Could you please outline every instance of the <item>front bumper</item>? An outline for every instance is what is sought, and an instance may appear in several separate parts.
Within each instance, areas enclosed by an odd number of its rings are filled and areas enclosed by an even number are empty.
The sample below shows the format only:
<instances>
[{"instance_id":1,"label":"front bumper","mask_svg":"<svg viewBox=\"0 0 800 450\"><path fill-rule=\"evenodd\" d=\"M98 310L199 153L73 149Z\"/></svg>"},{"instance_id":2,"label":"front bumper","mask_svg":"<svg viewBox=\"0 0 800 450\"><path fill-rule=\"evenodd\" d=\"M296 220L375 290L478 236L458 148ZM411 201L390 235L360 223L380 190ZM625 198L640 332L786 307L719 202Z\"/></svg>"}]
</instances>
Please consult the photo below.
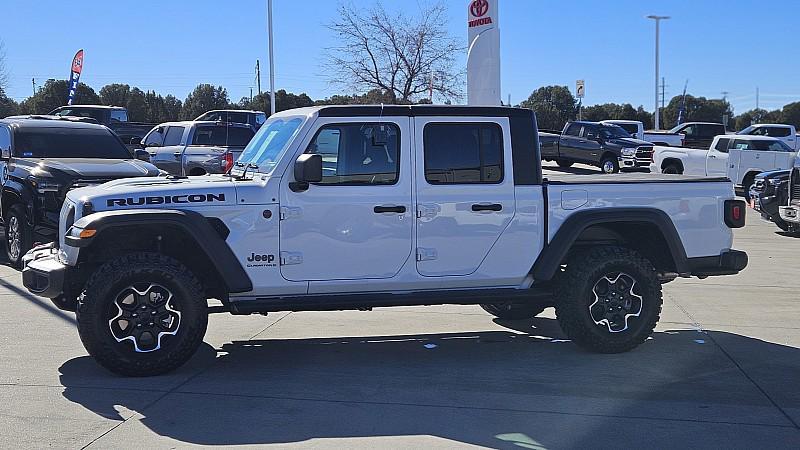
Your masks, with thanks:
<instances>
[{"instance_id":1,"label":"front bumper","mask_svg":"<svg viewBox=\"0 0 800 450\"><path fill-rule=\"evenodd\" d=\"M791 205L791 206L779 206L779 212L781 219L787 222L796 224L800 224L800 206Z\"/></svg>"},{"instance_id":2,"label":"front bumper","mask_svg":"<svg viewBox=\"0 0 800 450\"><path fill-rule=\"evenodd\" d=\"M37 296L55 299L63 296L66 275L68 266L65 265L58 260L57 250L52 243L48 245L39 246L28 252L23 258L23 266L24 268L22 272L23 284L28 291Z\"/></svg>"},{"instance_id":3,"label":"front bumper","mask_svg":"<svg viewBox=\"0 0 800 450\"><path fill-rule=\"evenodd\" d=\"M748 256L745 252L731 249L722 253L718 256L691 258L688 261L691 275L703 278L710 276L729 275L737 274L747 266L748 262Z\"/></svg>"},{"instance_id":4,"label":"front bumper","mask_svg":"<svg viewBox=\"0 0 800 450\"><path fill-rule=\"evenodd\" d=\"M652 171L651 165L653 162L649 159L638 158L635 156L620 156L618 159L620 168L623 169L629 168L646 169Z\"/></svg>"}]
</instances>

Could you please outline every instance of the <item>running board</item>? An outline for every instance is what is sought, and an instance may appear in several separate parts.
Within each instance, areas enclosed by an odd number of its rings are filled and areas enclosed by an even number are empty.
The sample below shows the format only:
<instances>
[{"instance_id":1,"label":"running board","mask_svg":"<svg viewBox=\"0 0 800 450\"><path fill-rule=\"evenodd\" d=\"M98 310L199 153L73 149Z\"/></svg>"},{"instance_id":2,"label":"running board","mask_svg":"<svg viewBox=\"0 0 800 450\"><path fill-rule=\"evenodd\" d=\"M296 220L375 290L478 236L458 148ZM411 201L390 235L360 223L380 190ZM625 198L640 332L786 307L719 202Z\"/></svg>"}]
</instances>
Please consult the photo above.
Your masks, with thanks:
<instances>
[{"instance_id":1,"label":"running board","mask_svg":"<svg viewBox=\"0 0 800 450\"><path fill-rule=\"evenodd\" d=\"M231 313L237 315L286 311L320 311L361 310L379 307L444 305L445 304L470 305L490 303L518 303L552 301L552 291L540 288L522 289L504 288L498 289L456 290L413 292L338 294L324 294L283 297L264 297L252 299L241 299L231 298L228 303Z\"/></svg>"}]
</instances>

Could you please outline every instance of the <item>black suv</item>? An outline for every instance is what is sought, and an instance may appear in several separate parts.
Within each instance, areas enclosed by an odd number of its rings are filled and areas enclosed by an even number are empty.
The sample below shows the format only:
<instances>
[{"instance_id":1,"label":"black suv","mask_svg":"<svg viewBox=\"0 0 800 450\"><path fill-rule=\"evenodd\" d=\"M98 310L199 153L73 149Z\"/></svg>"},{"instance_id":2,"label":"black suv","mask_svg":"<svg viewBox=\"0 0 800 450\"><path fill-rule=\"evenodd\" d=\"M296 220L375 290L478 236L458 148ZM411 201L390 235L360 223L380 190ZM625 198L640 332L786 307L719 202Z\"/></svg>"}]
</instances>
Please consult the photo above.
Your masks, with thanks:
<instances>
[{"instance_id":1,"label":"black suv","mask_svg":"<svg viewBox=\"0 0 800 450\"><path fill-rule=\"evenodd\" d=\"M150 163L137 160L116 135L107 127L79 120L49 116L19 117L0 119L0 170L2 174L2 194L0 198L0 209L5 227L6 250L10 264L19 265L23 256L32 246L37 235L52 237L57 229L60 210L67 192L76 188L98 184L120 178L158 175L160 171Z\"/></svg>"},{"instance_id":2,"label":"black suv","mask_svg":"<svg viewBox=\"0 0 800 450\"><path fill-rule=\"evenodd\" d=\"M760 213L763 218L774 223L783 231L797 231L793 224L788 223L781 218L779 212L779 206L784 206L788 204L790 170L776 170L757 174L749 191L749 195L755 210Z\"/></svg>"}]
</instances>

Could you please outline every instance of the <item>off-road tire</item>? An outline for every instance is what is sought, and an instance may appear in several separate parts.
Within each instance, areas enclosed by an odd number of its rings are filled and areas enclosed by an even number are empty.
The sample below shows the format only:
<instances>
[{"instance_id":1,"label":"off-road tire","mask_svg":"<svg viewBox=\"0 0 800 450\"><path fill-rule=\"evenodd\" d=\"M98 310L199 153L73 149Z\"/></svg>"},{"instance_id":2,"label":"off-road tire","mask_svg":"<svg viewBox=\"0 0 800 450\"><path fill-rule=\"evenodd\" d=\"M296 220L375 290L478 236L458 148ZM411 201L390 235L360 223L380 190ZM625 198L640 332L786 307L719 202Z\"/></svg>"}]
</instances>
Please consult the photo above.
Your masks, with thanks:
<instances>
[{"instance_id":1,"label":"off-road tire","mask_svg":"<svg viewBox=\"0 0 800 450\"><path fill-rule=\"evenodd\" d=\"M603 174L614 174L619 173L620 169L619 163L616 157L610 156L604 156L600 163L600 167ZM607 163L611 163L611 172L607 171L606 168Z\"/></svg>"},{"instance_id":2,"label":"off-road tire","mask_svg":"<svg viewBox=\"0 0 800 450\"><path fill-rule=\"evenodd\" d=\"M131 253L106 262L91 275L78 302L77 317L79 336L88 353L102 366L115 373L126 376L153 376L168 372L180 366L190 359L202 342L208 323L207 302L202 291L200 282L188 268L175 259L156 253ZM176 301L172 306L181 312L176 335L164 336L163 348L147 353L137 353L131 341L118 342L111 331L109 313L115 305L116 299L127 287L137 283L148 283L161 285L168 289Z\"/></svg>"},{"instance_id":3,"label":"off-road tire","mask_svg":"<svg viewBox=\"0 0 800 450\"><path fill-rule=\"evenodd\" d=\"M32 248L33 242L33 228L28 224L26 211L24 205L19 203L12 206L9 210L5 218L5 235L6 251L9 264L20 269L22 262L22 257ZM16 256L12 254L12 249L11 234L13 226L16 226L19 248Z\"/></svg>"},{"instance_id":4,"label":"off-road tire","mask_svg":"<svg viewBox=\"0 0 800 450\"><path fill-rule=\"evenodd\" d=\"M555 306L557 319L564 333L579 346L592 351L602 353L618 353L628 351L643 343L652 333L659 319L662 305L662 291L655 269L649 261L636 252L627 248L611 246L602 246L575 254L567 262L565 271L560 273L555 288ZM596 295L593 290L597 282L607 275L623 271L634 279L638 288L637 292L642 298L640 315L626 320L630 327L624 331L612 333L606 325L598 325L588 309L595 300Z\"/></svg>"},{"instance_id":5,"label":"off-road tire","mask_svg":"<svg viewBox=\"0 0 800 450\"><path fill-rule=\"evenodd\" d=\"M500 319L507 320L522 320L532 318L542 313L547 306L536 304L499 303L501 304L481 304L480 306L488 313Z\"/></svg>"},{"instance_id":6,"label":"off-road tire","mask_svg":"<svg viewBox=\"0 0 800 450\"><path fill-rule=\"evenodd\" d=\"M681 174L682 172L679 166L676 164L670 163L672 164L667 164L662 170L663 175L664 174Z\"/></svg>"},{"instance_id":7,"label":"off-road tire","mask_svg":"<svg viewBox=\"0 0 800 450\"><path fill-rule=\"evenodd\" d=\"M568 168L572 166L573 164L573 162L564 160L557 160L556 162L559 167L562 168Z\"/></svg>"}]
</instances>

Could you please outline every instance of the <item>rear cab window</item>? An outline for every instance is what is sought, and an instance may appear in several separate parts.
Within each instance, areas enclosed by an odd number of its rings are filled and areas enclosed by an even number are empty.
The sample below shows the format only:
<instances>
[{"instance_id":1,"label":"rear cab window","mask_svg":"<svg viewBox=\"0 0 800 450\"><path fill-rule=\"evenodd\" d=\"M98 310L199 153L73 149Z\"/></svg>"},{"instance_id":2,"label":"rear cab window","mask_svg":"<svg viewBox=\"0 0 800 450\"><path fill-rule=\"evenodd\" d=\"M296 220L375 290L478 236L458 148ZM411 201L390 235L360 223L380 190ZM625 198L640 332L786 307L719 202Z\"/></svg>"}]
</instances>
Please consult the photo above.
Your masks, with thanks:
<instances>
[{"instance_id":1,"label":"rear cab window","mask_svg":"<svg viewBox=\"0 0 800 450\"><path fill-rule=\"evenodd\" d=\"M120 122L128 122L127 111L125 110L112 109L110 113L110 119L111 121Z\"/></svg>"},{"instance_id":2,"label":"rear cab window","mask_svg":"<svg viewBox=\"0 0 800 450\"><path fill-rule=\"evenodd\" d=\"M724 153L728 153L729 146L731 140L728 138L719 138L714 148L718 151Z\"/></svg>"},{"instance_id":3,"label":"rear cab window","mask_svg":"<svg viewBox=\"0 0 800 450\"><path fill-rule=\"evenodd\" d=\"M582 125L578 123L571 123L564 132L564 135L572 136L576 137L580 135Z\"/></svg>"},{"instance_id":4,"label":"rear cab window","mask_svg":"<svg viewBox=\"0 0 800 450\"><path fill-rule=\"evenodd\" d=\"M438 185L447 184L500 184L504 178L504 169L503 165L504 147L501 126L496 123L429 123L424 128L423 135L425 180L430 184Z\"/></svg>"},{"instance_id":5,"label":"rear cab window","mask_svg":"<svg viewBox=\"0 0 800 450\"><path fill-rule=\"evenodd\" d=\"M164 139L164 146L174 146L182 144L182 138L184 131L184 127L176 126L170 126L167 131L166 135Z\"/></svg>"},{"instance_id":6,"label":"rear cab window","mask_svg":"<svg viewBox=\"0 0 800 450\"><path fill-rule=\"evenodd\" d=\"M192 141L192 145L199 146L239 147L245 147L253 137L254 133L251 128L238 126L212 125L204 125L196 127Z\"/></svg>"}]
</instances>

